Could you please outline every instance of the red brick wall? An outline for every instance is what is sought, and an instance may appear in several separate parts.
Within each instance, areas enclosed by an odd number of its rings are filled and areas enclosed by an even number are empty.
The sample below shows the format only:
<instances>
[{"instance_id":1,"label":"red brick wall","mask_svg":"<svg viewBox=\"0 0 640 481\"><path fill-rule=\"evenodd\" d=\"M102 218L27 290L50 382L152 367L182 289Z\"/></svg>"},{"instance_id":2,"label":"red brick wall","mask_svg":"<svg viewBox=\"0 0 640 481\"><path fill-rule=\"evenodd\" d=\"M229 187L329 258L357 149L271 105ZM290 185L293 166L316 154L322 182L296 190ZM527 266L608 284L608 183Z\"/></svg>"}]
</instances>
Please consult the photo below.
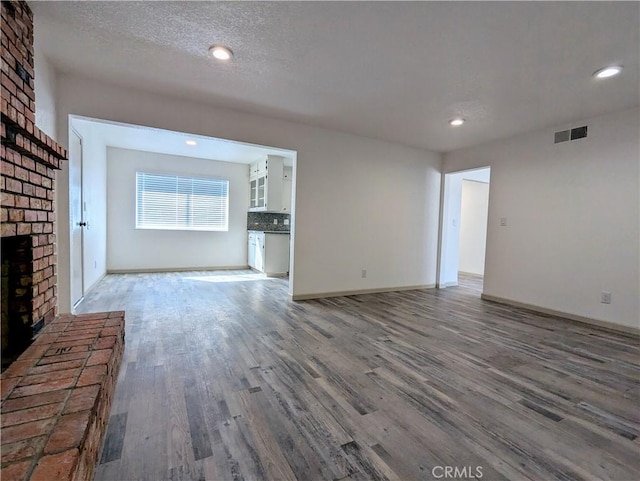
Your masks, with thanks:
<instances>
[{"instance_id":1,"label":"red brick wall","mask_svg":"<svg viewBox=\"0 0 640 481\"><path fill-rule=\"evenodd\" d=\"M33 43L33 15L26 1L2 1L1 14L1 60L1 129L2 145L1 149L0 208L1 236L30 235L33 252L32 310L31 321L33 325L44 319L45 323L54 318L57 310L54 187L56 170L60 168L60 161L68 156L65 150L35 126L35 109Z\"/></svg>"},{"instance_id":2,"label":"red brick wall","mask_svg":"<svg viewBox=\"0 0 640 481\"><path fill-rule=\"evenodd\" d=\"M20 115L21 124L30 119L31 124L35 123L34 65L33 56L33 18L31 10L25 2L8 2L2 1L2 97L3 101L2 114L6 113L4 105L5 99ZM5 82L5 75L9 81Z\"/></svg>"}]
</instances>

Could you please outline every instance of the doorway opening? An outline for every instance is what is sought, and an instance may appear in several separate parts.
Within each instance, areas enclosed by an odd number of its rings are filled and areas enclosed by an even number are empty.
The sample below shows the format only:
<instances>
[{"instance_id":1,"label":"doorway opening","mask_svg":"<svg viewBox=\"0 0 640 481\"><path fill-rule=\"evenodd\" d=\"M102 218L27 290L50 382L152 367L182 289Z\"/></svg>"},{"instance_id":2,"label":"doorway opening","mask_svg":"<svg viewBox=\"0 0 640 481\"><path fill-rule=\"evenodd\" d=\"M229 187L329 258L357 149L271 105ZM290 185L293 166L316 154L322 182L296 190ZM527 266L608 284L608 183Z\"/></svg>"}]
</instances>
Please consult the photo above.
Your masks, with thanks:
<instances>
[{"instance_id":1,"label":"doorway opening","mask_svg":"<svg viewBox=\"0 0 640 481\"><path fill-rule=\"evenodd\" d=\"M269 229L287 238L287 264L289 275L289 293L293 290L295 194L297 151L194 134L71 115L69 119L70 145L77 145L78 154L73 156L82 165L67 170L68 196L62 203L69 206L64 219L70 221L71 228L60 242L66 253L60 263L61 277L68 279L63 294L72 312L87 292L108 273L235 270L248 269L248 240L250 199L250 165L264 158L277 159L281 162L282 200L277 223L271 219Z\"/></svg>"},{"instance_id":2,"label":"doorway opening","mask_svg":"<svg viewBox=\"0 0 640 481\"><path fill-rule=\"evenodd\" d=\"M482 293L484 280L490 179L490 166L476 169L445 174L444 181L442 211L441 238L438 281L438 287L443 288L460 285L477 292L478 296Z\"/></svg>"}]
</instances>

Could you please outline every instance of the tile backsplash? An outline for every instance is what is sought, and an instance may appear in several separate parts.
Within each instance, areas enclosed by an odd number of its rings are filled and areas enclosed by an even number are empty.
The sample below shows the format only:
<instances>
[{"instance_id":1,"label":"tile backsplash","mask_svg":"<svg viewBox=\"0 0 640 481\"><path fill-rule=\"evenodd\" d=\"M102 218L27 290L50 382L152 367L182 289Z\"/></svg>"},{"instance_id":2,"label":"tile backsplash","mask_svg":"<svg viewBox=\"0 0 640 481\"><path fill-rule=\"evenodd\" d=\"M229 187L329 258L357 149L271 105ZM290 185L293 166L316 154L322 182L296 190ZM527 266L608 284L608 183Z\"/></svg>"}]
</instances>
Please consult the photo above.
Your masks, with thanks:
<instances>
[{"instance_id":1,"label":"tile backsplash","mask_svg":"<svg viewBox=\"0 0 640 481\"><path fill-rule=\"evenodd\" d=\"M286 213L256 212L248 212L247 217L247 230L270 231L290 232L290 225L285 225L285 220L290 221L290 214ZM275 220L277 220L277 224L273 224Z\"/></svg>"}]
</instances>

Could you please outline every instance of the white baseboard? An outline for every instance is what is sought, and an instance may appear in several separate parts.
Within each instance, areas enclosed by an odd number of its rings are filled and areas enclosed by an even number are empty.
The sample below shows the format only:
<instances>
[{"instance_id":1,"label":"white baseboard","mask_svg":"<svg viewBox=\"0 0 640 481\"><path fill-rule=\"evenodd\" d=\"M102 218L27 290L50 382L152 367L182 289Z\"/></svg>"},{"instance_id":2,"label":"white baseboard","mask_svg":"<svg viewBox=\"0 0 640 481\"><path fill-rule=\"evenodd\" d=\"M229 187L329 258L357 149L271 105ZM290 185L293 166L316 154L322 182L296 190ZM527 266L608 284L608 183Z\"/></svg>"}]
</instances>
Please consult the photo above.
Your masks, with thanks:
<instances>
[{"instance_id":1,"label":"white baseboard","mask_svg":"<svg viewBox=\"0 0 640 481\"><path fill-rule=\"evenodd\" d=\"M458 274L462 274L467 276L471 276L480 278L484 277L484 274L470 272L462 271L458 271Z\"/></svg>"},{"instance_id":2,"label":"white baseboard","mask_svg":"<svg viewBox=\"0 0 640 481\"><path fill-rule=\"evenodd\" d=\"M93 282L85 291L85 294L95 287L107 274L106 270L105 272L100 275L98 279Z\"/></svg>"},{"instance_id":3,"label":"white baseboard","mask_svg":"<svg viewBox=\"0 0 640 481\"><path fill-rule=\"evenodd\" d=\"M238 270L248 270L250 266L246 265L240 266L220 266L198 267L187 267L165 268L150 268L128 269L111 269L107 270L107 274L118 274L141 273L150 273L173 272L215 271Z\"/></svg>"},{"instance_id":4,"label":"white baseboard","mask_svg":"<svg viewBox=\"0 0 640 481\"><path fill-rule=\"evenodd\" d=\"M74 303L71 307L71 314L75 314L76 312L75 311L76 307L80 305L85 298L88 293L95 287L96 287L101 280L107 275L107 272L105 272L87 288L86 288L82 297ZM63 313L58 313L58 315L62 314Z\"/></svg>"},{"instance_id":5,"label":"white baseboard","mask_svg":"<svg viewBox=\"0 0 640 481\"><path fill-rule=\"evenodd\" d=\"M286 278L288 277L288 273L286 272L283 273L279 272L264 272L265 276L271 278Z\"/></svg>"},{"instance_id":6,"label":"white baseboard","mask_svg":"<svg viewBox=\"0 0 640 481\"><path fill-rule=\"evenodd\" d=\"M640 338L640 328L613 323L609 321L604 321L555 310L521 302L482 293L481 299L506 305L522 308L541 313L585 324L605 330L632 335Z\"/></svg>"},{"instance_id":7,"label":"white baseboard","mask_svg":"<svg viewBox=\"0 0 640 481\"><path fill-rule=\"evenodd\" d=\"M349 296L353 295L368 294L403 291L411 290L430 289L435 288L435 284L430 284L426 285L404 286L398 287L380 288L356 290L344 291L334 291L330 292L306 294L296 295L292 295L292 300L296 301L301 300L306 300L324 298Z\"/></svg>"}]
</instances>

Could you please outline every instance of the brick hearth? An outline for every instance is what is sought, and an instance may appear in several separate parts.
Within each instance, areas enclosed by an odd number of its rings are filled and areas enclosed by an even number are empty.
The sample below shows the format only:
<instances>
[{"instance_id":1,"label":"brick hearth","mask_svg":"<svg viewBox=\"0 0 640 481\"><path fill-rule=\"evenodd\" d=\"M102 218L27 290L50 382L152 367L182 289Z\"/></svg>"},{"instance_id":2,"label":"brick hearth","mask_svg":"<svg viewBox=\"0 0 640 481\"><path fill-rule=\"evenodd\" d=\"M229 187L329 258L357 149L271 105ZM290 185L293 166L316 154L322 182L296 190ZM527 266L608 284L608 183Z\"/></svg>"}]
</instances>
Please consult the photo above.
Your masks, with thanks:
<instances>
[{"instance_id":1,"label":"brick hearth","mask_svg":"<svg viewBox=\"0 0 640 481\"><path fill-rule=\"evenodd\" d=\"M91 481L102 443L124 347L124 311L73 316L61 316L45 327L31 346L2 374L1 435L2 442L1 451L2 466L0 477L3 481Z\"/></svg>"}]
</instances>

